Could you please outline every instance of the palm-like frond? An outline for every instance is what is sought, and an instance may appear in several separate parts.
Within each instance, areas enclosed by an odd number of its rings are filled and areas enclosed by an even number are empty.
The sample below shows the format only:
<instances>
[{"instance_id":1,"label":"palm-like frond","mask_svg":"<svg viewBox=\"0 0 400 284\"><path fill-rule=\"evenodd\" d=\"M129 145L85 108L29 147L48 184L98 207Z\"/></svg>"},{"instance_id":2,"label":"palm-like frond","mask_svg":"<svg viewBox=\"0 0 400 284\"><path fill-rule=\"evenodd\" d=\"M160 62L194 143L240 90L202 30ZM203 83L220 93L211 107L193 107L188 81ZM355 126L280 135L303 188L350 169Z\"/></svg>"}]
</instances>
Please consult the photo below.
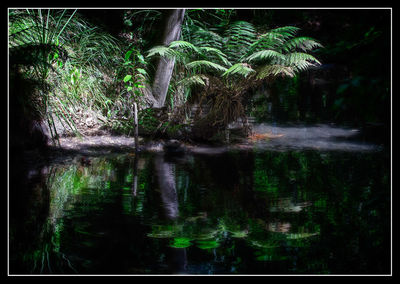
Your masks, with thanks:
<instances>
[{"instance_id":1,"label":"palm-like frond","mask_svg":"<svg viewBox=\"0 0 400 284\"><path fill-rule=\"evenodd\" d=\"M236 74L240 75L246 78L248 76L251 74L256 72L255 70L251 68L251 66L245 63L239 63L235 64L223 73L222 76L225 77L230 76Z\"/></svg>"},{"instance_id":2,"label":"palm-like frond","mask_svg":"<svg viewBox=\"0 0 400 284\"><path fill-rule=\"evenodd\" d=\"M225 54L219 49L211 47L204 46L200 46L199 49L206 58L208 58L213 61L219 61L223 63L224 65L228 66L232 66L232 63L228 61L227 56L226 54Z\"/></svg>"},{"instance_id":3,"label":"palm-like frond","mask_svg":"<svg viewBox=\"0 0 400 284\"><path fill-rule=\"evenodd\" d=\"M197 60L189 63L185 66L189 69L195 69L200 70L207 69L214 70L220 72L224 72L228 69L216 63L210 61L204 60Z\"/></svg>"},{"instance_id":4,"label":"palm-like frond","mask_svg":"<svg viewBox=\"0 0 400 284\"><path fill-rule=\"evenodd\" d=\"M222 49L223 43L223 37L218 34L212 31L196 26L196 27L191 37L191 41L194 45L198 46L209 47L213 47L218 49Z\"/></svg>"},{"instance_id":5,"label":"palm-like frond","mask_svg":"<svg viewBox=\"0 0 400 284\"><path fill-rule=\"evenodd\" d=\"M321 64L321 62L315 58L315 57L310 54L299 52L295 52L287 54L284 58L287 63L287 64L292 65L298 63L296 62L306 61L312 63L314 62L318 64Z\"/></svg>"},{"instance_id":6,"label":"palm-like frond","mask_svg":"<svg viewBox=\"0 0 400 284\"><path fill-rule=\"evenodd\" d=\"M164 57L168 59L174 59L180 55L177 51L169 47L163 46L159 45L161 46L156 46L147 51L147 55L146 57L150 58L156 56Z\"/></svg>"},{"instance_id":7,"label":"palm-like frond","mask_svg":"<svg viewBox=\"0 0 400 284\"><path fill-rule=\"evenodd\" d=\"M199 53L199 49L196 46L189 42L181 40L177 40L179 41L174 41L169 44L169 48L176 49L180 49L186 51Z\"/></svg>"},{"instance_id":8,"label":"palm-like frond","mask_svg":"<svg viewBox=\"0 0 400 284\"><path fill-rule=\"evenodd\" d=\"M259 36L257 40L251 44L250 48L248 53L253 53L253 52L265 49L273 49L279 46L284 42L282 36L278 33L269 32Z\"/></svg>"},{"instance_id":9,"label":"palm-like frond","mask_svg":"<svg viewBox=\"0 0 400 284\"><path fill-rule=\"evenodd\" d=\"M276 58L284 60L285 56L279 52L269 49L266 50L262 50L254 53L244 59L244 60L249 62L252 61L260 61L268 59Z\"/></svg>"},{"instance_id":10,"label":"palm-like frond","mask_svg":"<svg viewBox=\"0 0 400 284\"><path fill-rule=\"evenodd\" d=\"M297 32L299 28L291 26L285 26L287 27L282 27L271 30L259 36L258 36L257 40L252 43L249 49L248 54L262 50L269 49L275 49L281 46L290 38L294 37Z\"/></svg>"},{"instance_id":11,"label":"palm-like frond","mask_svg":"<svg viewBox=\"0 0 400 284\"><path fill-rule=\"evenodd\" d=\"M283 44L282 49L286 52L290 52L295 50L298 49L305 51L309 51L315 49L313 48L322 47L322 44L309 37L297 37L291 39L287 41Z\"/></svg>"},{"instance_id":12,"label":"palm-like frond","mask_svg":"<svg viewBox=\"0 0 400 284\"><path fill-rule=\"evenodd\" d=\"M203 75L200 74L196 74L189 77L185 78L181 80L176 84L181 85L182 85L186 87L190 87L196 85L200 85L205 86L206 84L205 80L207 80L207 77Z\"/></svg>"},{"instance_id":13,"label":"palm-like frond","mask_svg":"<svg viewBox=\"0 0 400 284\"><path fill-rule=\"evenodd\" d=\"M224 50L227 55L230 62L237 62L239 58L247 54L250 48L252 43L256 40L256 31L254 26L250 23L243 21L239 21L232 24L229 28L226 33L226 40L224 46Z\"/></svg>"},{"instance_id":14,"label":"palm-like frond","mask_svg":"<svg viewBox=\"0 0 400 284\"><path fill-rule=\"evenodd\" d=\"M279 34L285 39L292 37L300 30L300 28L293 26L283 26L285 27L280 27L273 29L268 32L272 33Z\"/></svg>"},{"instance_id":15,"label":"palm-like frond","mask_svg":"<svg viewBox=\"0 0 400 284\"><path fill-rule=\"evenodd\" d=\"M295 71L292 67L281 65L276 64L272 65L265 65L260 68L257 73L256 78L258 79L262 79L274 77L281 75L281 76L285 76L294 77L295 75Z\"/></svg>"}]
</instances>

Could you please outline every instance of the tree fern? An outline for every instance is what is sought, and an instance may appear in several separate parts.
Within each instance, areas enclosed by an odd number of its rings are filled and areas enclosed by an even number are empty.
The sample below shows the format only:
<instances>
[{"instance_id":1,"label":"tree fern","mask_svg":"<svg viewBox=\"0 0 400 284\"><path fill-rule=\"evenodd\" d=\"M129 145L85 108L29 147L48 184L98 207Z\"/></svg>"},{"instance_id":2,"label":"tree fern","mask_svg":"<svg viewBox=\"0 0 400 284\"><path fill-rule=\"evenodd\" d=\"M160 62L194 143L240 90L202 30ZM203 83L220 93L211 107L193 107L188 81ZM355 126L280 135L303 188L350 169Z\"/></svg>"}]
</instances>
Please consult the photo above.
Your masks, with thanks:
<instances>
[{"instance_id":1,"label":"tree fern","mask_svg":"<svg viewBox=\"0 0 400 284\"><path fill-rule=\"evenodd\" d=\"M231 120L236 118L242 114L239 97L251 87L265 79L271 79L282 76L293 77L298 73L308 69L321 63L313 56L307 52L323 45L309 37L295 37L300 28L291 26L279 27L262 34L258 34L254 26L250 23L243 21L238 21L226 26L226 31L220 35L197 25L190 35L186 35L185 39L190 39L190 44L186 41L179 41L168 47L155 47L149 51L149 56L155 55L177 57L183 55L174 53L179 50L186 55L187 62L182 61L186 77L177 82L188 88L192 86L207 86L206 91L202 94L207 96L207 92L216 93L218 104L214 103L213 109L209 112L219 116L217 120L226 124ZM236 102L232 105L232 97L235 97ZM232 109L233 105L239 106L236 110Z\"/></svg>"}]
</instances>

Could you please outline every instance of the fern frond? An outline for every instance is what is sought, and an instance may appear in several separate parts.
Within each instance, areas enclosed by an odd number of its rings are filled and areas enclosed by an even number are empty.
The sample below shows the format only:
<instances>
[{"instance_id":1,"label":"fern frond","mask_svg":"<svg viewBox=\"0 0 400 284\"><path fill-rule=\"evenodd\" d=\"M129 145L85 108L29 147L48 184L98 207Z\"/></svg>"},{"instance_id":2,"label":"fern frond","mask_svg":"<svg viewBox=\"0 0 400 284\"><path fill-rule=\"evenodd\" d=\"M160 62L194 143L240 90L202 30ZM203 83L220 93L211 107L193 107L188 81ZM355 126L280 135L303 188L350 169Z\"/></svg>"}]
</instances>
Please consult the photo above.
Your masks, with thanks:
<instances>
[{"instance_id":1,"label":"fern frond","mask_svg":"<svg viewBox=\"0 0 400 284\"><path fill-rule=\"evenodd\" d=\"M246 78L249 75L257 71L251 68L251 66L245 63L238 63L236 64L235 64L223 73L222 76L224 77L229 75L238 74Z\"/></svg>"},{"instance_id":2,"label":"fern frond","mask_svg":"<svg viewBox=\"0 0 400 284\"><path fill-rule=\"evenodd\" d=\"M284 26L286 27L281 27L270 30L270 33L274 33L279 34L284 38L289 38L294 36L294 35L301 29L293 26Z\"/></svg>"},{"instance_id":3,"label":"fern frond","mask_svg":"<svg viewBox=\"0 0 400 284\"><path fill-rule=\"evenodd\" d=\"M306 53L296 52L292 52L294 53L290 53L285 56L285 61L289 64L287 65L297 64L297 62L307 61L312 63L313 62L318 63L316 64L321 64L321 62L311 55Z\"/></svg>"},{"instance_id":4,"label":"fern frond","mask_svg":"<svg viewBox=\"0 0 400 284\"><path fill-rule=\"evenodd\" d=\"M262 79L270 77L275 77L279 75L293 77L295 76L295 71L292 67L288 66L280 65L274 64L276 65L265 65L260 68L257 73L256 78L258 79Z\"/></svg>"},{"instance_id":5,"label":"fern frond","mask_svg":"<svg viewBox=\"0 0 400 284\"><path fill-rule=\"evenodd\" d=\"M193 51L197 53L199 53L199 49L196 46L189 42L181 40L177 40L179 41L174 41L170 43L169 48L173 48L182 49L186 51Z\"/></svg>"},{"instance_id":6,"label":"fern frond","mask_svg":"<svg viewBox=\"0 0 400 284\"><path fill-rule=\"evenodd\" d=\"M207 80L207 77L204 75L198 74L188 77L181 80L176 84L181 85L188 87L190 87L194 85L201 85L205 86L206 84L204 80Z\"/></svg>"},{"instance_id":7,"label":"fern frond","mask_svg":"<svg viewBox=\"0 0 400 284\"><path fill-rule=\"evenodd\" d=\"M252 61L259 61L267 59L277 58L284 59L285 57L284 55L276 51L268 49L269 50L263 50L256 52L249 56L244 59L244 60L249 62Z\"/></svg>"},{"instance_id":8,"label":"fern frond","mask_svg":"<svg viewBox=\"0 0 400 284\"><path fill-rule=\"evenodd\" d=\"M211 60L214 57L220 60L224 64L228 66L232 66L232 63L229 62L227 58L227 55L225 54L220 50L216 48L204 46L202 46L198 48L200 49L198 50L205 52L206 54L205 53L206 58L208 54Z\"/></svg>"},{"instance_id":9,"label":"fern frond","mask_svg":"<svg viewBox=\"0 0 400 284\"><path fill-rule=\"evenodd\" d=\"M169 47L163 46L156 46L152 48L146 53L148 53L146 57L149 58L154 56L158 56L163 57L170 59L174 59L181 54Z\"/></svg>"},{"instance_id":10,"label":"fern frond","mask_svg":"<svg viewBox=\"0 0 400 284\"><path fill-rule=\"evenodd\" d=\"M281 34L277 33L268 32L268 33L263 34L254 42L250 45L247 55L253 53L253 52L268 49L275 49L281 46L284 42L284 40Z\"/></svg>"},{"instance_id":11,"label":"fern frond","mask_svg":"<svg viewBox=\"0 0 400 284\"><path fill-rule=\"evenodd\" d=\"M248 39L253 40L256 38L256 30L253 24L250 23L245 21L237 21L230 25L229 29L227 31L227 37L233 38L237 36L240 41L240 39L244 40Z\"/></svg>"},{"instance_id":12,"label":"fern frond","mask_svg":"<svg viewBox=\"0 0 400 284\"><path fill-rule=\"evenodd\" d=\"M266 49L279 49L286 41L294 36L298 32L299 28L292 26L285 26L287 27L282 27L271 30L259 36L257 40L252 43L250 47L247 55L252 53L258 51Z\"/></svg>"},{"instance_id":13,"label":"fern frond","mask_svg":"<svg viewBox=\"0 0 400 284\"><path fill-rule=\"evenodd\" d=\"M292 67L295 72L299 72L304 71L308 69L313 66L316 66L316 64L314 64L308 61L304 60L298 60L300 61L296 61L293 65L292 63Z\"/></svg>"},{"instance_id":14,"label":"fern frond","mask_svg":"<svg viewBox=\"0 0 400 284\"><path fill-rule=\"evenodd\" d=\"M201 68L213 69L217 71L221 71L224 72L228 69L216 63L210 61L204 60L196 60L198 61L193 61L187 64L186 67L190 69L198 69L196 68L203 69Z\"/></svg>"},{"instance_id":15,"label":"fern frond","mask_svg":"<svg viewBox=\"0 0 400 284\"><path fill-rule=\"evenodd\" d=\"M206 46L221 49L223 44L223 38L218 34L212 31L204 29L200 27L195 27L197 28L193 33L191 42L196 46Z\"/></svg>"},{"instance_id":16,"label":"fern frond","mask_svg":"<svg viewBox=\"0 0 400 284\"><path fill-rule=\"evenodd\" d=\"M256 34L256 30L252 24L244 21L238 21L231 24L226 33L226 37L227 39L224 46L224 51L227 55L230 62L236 62L245 55L247 54L253 42L257 39Z\"/></svg>"},{"instance_id":17,"label":"fern frond","mask_svg":"<svg viewBox=\"0 0 400 284\"><path fill-rule=\"evenodd\" d=\"M300 49L304 51L308 51L318 47L324 47L320 43L309 37L297 37L287 41L283 46L282 49L287 52L292 51L296 49Z\"/></svg>"}]
</instances>

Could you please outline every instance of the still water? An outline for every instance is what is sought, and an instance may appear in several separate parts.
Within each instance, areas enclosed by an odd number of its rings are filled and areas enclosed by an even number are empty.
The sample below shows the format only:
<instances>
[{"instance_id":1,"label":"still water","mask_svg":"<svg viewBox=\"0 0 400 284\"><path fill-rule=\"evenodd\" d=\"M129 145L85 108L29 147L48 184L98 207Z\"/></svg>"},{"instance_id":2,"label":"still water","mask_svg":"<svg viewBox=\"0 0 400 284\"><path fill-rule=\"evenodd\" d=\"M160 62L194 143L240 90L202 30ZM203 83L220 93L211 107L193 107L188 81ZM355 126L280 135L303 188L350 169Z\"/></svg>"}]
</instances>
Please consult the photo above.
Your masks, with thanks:
<instances>
[{"instance_id":1,"label":"still water","mask_svg":"<svg viewBox=\"0 0 400 284\"><path fill-rule=\"evenodd\" d=\"M10 188L9 274L264 274L390 274L391 249L390 245L391 229L390 158L382 151L336 151L298 150L273 151L267 150L236 150L217 153L195 153L178 156L169 156L162 153L119 154L90 157L86 160L77 158L48 166L30 173L27 190Z\"/></svg>"}]
</instances>

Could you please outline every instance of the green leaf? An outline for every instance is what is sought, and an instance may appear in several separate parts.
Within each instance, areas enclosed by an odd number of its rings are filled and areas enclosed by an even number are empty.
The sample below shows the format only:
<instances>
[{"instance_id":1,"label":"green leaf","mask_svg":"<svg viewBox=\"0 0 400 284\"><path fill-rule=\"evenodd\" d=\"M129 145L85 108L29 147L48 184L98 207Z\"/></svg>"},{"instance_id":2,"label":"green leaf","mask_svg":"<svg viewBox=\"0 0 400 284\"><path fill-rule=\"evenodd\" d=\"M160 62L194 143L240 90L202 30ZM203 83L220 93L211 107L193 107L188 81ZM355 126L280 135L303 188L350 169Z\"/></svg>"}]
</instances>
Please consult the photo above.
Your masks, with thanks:
<instances>
[{"instance_id":1,"label":"green leaf","mask_svg":"<svg viewBox=\"0 0 400 284\"><path fill-rule=\"evenodd\" d=\"M320 43L309 37L296 37L298 38L294 38L288 41L284 44L283 49L288 52L289 51L291 51L297 48L302 50L305 51L311 50L317 47L323 47Z\"/></svg>"},{"instance_id":2,"label":"green leaf","mask_svg":"<svg viewBox=\"0 0 400 284\"><path fill-rule=\"evenodd\" d=\"M144 55L138 54L137 57L138 58L140 63L145 64L146 64L145 60L143 56Z\"/></svg>"},{"instance_id":3,"label":"green leaf","mask_svg":"<svg viewBox=\"0 0 400 284\"><path fill-rule=\"evenodd\" d=\"M137 68L136 70L140 73L144 75L148 75L147 74L146 70L145 70L141 68Z\"/></svg>"},{"instance_id":4,"label":"green leaf","mask_svg":"<svg viewBox=\"0 0 400 284\"><path fill-rule=\"evenodd\" d=\"M252 61L269 59L276 58L284 59L284 55L276 51L272 50L263 50L256 52L249 56L244 59L249 62Z\"/></svg>"},{"instance_id":5,"label":"green leaf","mask_svg":"<svg viewBox=\"0 0 400 284\"><path fill-rule=\"evenodd\" d=\"M155 46L148 51L147 57L149 58L153 56L158 55L162 57L166 57L167 58L172 59L180 55L176 51L168 47L162 46Z\"/></svg>"},{"instance_id":6,"label":"green leaf","mask_svg":"<svg viewBox=\"0 0 400 284\"><path fill-rule=\"evenodd\" d=\"M222 71L224 72L228 69L216 63L210 61L204 60L198 60L196 61L190 62L190 63L186 65L189 69L195 68L199 68L204 67L213 69L218 71Z\"/></svg>"},{"instance_id":7,"label":"green leaf","mask_svg":"<svg viewBox=\"0 0 400 284\"><path fill-rule=\"evenodd\" d=\"M126 75L123 80L125 83L131 80L132 76L133 75Z\"/></svg>"},{"instance_id":8,"label":"green leaf","mask_svg":"<svg viewBox=\"0 0 400 284\"><path fill-rule=\"evenodd\" d=\"M174 41L170 43L169 47L172 48L178 48L190 50L194 51L198 53L199 52L198 48L191 43L186 41L180 40L178 41Z\"/></svg>"},{"instance_id":9,"label":"green leaf","mask_svg":"<svg viewBox=\"0 0 400 284\"><path fill-rule=\"evenodd\" d=\"M195 75L185 78L178 82L178 84L181 84L185 86L189 87L193 85L201 85L205 86L207 84L203 81L208 79L207 78L207 77L203 75Z\"/></svg>"},{"instance_id":10,"label":"green leaf","mask_svg":"<svg viewBox=\"0 0 400 284\"><path fill-rule=\"evenodd\" d=\"M133 52L133 50L129 50L125 55L125 61L129 61L129 59L131 55Z\"/></svg>"},{"instance_id":11,"label":"green leaf","mask_svg":"<svg viewBox=\"0 0 400 284\"><path fill-rule=\"evenodd\" d=\"M238 74L244 76L242 77L246 77L250 74L255 72L256 71L252 69L251 66L245 63L237 63L231 67L222 74L222 76L226 76L234 74Z\"/></svg>"}]
</instances>

